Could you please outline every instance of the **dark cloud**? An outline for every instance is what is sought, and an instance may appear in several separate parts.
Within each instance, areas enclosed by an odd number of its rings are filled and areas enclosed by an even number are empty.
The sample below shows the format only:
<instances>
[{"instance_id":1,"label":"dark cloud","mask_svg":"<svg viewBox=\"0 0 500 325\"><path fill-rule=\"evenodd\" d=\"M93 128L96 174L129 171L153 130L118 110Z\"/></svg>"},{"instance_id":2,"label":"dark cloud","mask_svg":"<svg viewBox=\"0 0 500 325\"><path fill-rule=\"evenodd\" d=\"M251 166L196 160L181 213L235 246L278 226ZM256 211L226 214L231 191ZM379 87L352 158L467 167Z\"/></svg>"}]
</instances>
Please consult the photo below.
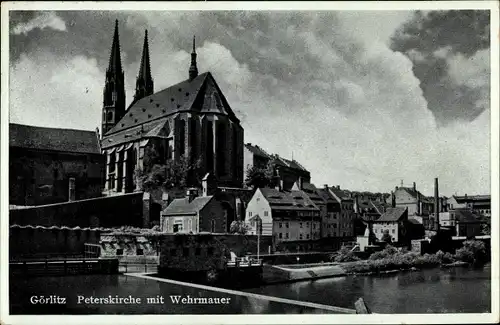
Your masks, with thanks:
<instances>
[{"instance_id":1,"label":"dark cloud","mask_svg":"<svg viewBox=\"0 0 500 325\"><path fill-rule=\"evenodd\" d=\"M428 103L428 107L433 113L439 125L446 125L457 120L472 121L490 106L488 105L477 105L478 101L484 102L484 93L489 94L489 83L476 87L469 85L458 84L449 77L449 68L450 62L460 55L467 59L473 59L475 54L490 47L490 11L455 11L446 11L416 12L412 20L406 23L397 31L392 39L392 49L404 53L411 58L414 64L413 69L414 74L421 82L421 88ZM484 66L489 66L489 61L483 62Z\"/></svg>"}]
</instances>

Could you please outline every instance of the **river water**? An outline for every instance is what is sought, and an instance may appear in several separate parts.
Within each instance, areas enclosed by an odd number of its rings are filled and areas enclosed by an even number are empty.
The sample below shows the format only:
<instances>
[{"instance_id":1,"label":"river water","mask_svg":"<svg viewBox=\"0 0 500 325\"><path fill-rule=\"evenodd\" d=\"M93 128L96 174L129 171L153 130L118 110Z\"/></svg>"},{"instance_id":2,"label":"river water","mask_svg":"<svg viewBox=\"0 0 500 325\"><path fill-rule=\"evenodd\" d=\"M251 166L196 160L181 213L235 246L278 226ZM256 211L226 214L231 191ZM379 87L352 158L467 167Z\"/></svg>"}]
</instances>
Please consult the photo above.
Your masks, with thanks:
<instances>
[{"instance_id":1,"label":"river water","mask_svg":"<svg viewBox=\"0 0 500 325\"><path fill-rule=\"evenodd\" d=\"M84 275L78 276L23 278L11 278L10 287L11 314L278 314L329 313L329 311L228 294L128 276L122 275ZM361 296L374 313L475 313L490 312L490 297L491 293L490 270L488 265L484 269L474 270L464 268L438 269L401 273L382 276L351 276L266 286L243 290L265 295L354 309L354 302ZM104 297L111 295L142 297L143 302L135 305L98 305L78 304L77 295ZM197 297L231 297L231 303L224 305L183 305L175 304L168 298L172 295L177 295ZM29 302L32 295L45 296L56 295L67 298L67 305L34 305ZM145 304L146 297L164 296L165 302L156 304Z\"/></svg>"},{"instance_id":2,"label":"river water","mask_svg":"<svg viewBox=\"0 0 500 325\"><path fill-rule=\"evenodd\" d=\"M291 299L302 300L348 308L353 308L356 300L362 297L373 312L380 313L485 313L491 312L491 270L489 264L481 269L470 269L461 267L445 269L431 269L420 271L399 273L376 276L351 276L335 278L321 279L313 281L273 285L245 290L251 292Z\"/></svg>"}]
</instances>

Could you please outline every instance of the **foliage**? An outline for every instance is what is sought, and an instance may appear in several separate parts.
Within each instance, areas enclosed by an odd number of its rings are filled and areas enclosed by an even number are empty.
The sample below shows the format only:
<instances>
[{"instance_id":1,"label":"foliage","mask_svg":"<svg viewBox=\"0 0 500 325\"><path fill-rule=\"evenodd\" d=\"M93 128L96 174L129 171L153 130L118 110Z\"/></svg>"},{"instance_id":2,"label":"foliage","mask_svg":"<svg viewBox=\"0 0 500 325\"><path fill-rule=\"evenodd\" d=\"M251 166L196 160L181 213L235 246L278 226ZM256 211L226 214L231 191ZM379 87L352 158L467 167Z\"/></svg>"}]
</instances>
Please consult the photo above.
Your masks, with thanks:
<instances>
[{"instance_id":1,"label":"foliage","mask_svg":"<svg viewBox=\"0 0 500 325\"><path fill-rule=\"evenodd\" d=\"M450 264L456 261L453 255L448 252L444 253L444 252L440 250L435 254L437 258L441 261L442 264Z\"/></svg>"},{"instance_id":2,"label":"foliage","mask_svg":"<svg viewBox=\"0 0 500 325\"><path fill-rule=\"evenodd\" d=\"M187 156L183 156L176 160L170 159L162 162L154 148L147 147L145 152L144 161L144 170L136 169L136 180L141 190L149 191L160 188L167 190L174 188L184 188L190 186L196 187L200 185L201 174L200 176L201 159L198 159L193 162Z\"/></svg>"},{"instance_id":3,"label":"foliage","mask_svg":"<svg viewBox=\"0 0 500 325\"><path fill-rule=\"evenodd\" d=\"M382 259L385 258L389 257L398 253L398 250L394 247L390 245L387 245L384 249L384 250L376 252L370 255L369 259L372 260Z\"/></svg>"},{"instance_id":4,"label":"foliage","mask_svg":"<svg viewBox=\"0 0 500 325\"><path fill-rule=\"evenodd\" d=\"M250 229L249 225L242 221L233 221L230 226L230 233L236 234L240 234L242 235L246 234L249 230Z\"/></svg>"},{"instance_id":5,"label":"foliage","mask_svg":"<svg viewBox=\"0 0 500 325\"><path fill-rule=\"evenodd\" d=\"M488 223L484 223L482 224L481 225L481 234L484 235L491 235L491 225Z\"/></svg>"},{"instance_id":6,"label":"foliage","mask_svg":"<svg viewBox=\"0 0 500 325\"><path fill-rule=\"evenodd\" d=\"M386 229L383 234L382 238L381 239L382 242L391 243L392 243L392 237L389 233L389 231L390 230Z\"/></svg>"},{"instance_id":7,"label":"foliage","mask_svg":"<svg viewBox=\"0 0 500 325\"><path fill-rule=\"evenodd\" d=\"M483 265L488 262L488 256L486 250L485 244L481 241L472 240L468 240L463 243L463 247L457 250L455 254L455 259L477 266Z\"/></svg>"},{"instance_id":8,"label":"foliage","mask_svg":"<svg viewBox=\"0 0 500 325\"><path fill-rule=\"evenodd\" d=\"M248 170L246 176L245 183L248 187L257 188L269 187L274 186L274 170L273 165L269 162L265 168L261 168L257 166L254 166Z\"/></svg>"},{"instance_id":9,"label":"foliage","mask_svg":"<svg viewBox=\"0 0 500 325\"><path fill-rule=\"evenodd\" d=\"M342 247L338 252L337 254L330 257L335 262L348 262L359 261L360 259L356 256L354 252L352 252L350 248L346 247Z\"/></svg>"}]
</instances>

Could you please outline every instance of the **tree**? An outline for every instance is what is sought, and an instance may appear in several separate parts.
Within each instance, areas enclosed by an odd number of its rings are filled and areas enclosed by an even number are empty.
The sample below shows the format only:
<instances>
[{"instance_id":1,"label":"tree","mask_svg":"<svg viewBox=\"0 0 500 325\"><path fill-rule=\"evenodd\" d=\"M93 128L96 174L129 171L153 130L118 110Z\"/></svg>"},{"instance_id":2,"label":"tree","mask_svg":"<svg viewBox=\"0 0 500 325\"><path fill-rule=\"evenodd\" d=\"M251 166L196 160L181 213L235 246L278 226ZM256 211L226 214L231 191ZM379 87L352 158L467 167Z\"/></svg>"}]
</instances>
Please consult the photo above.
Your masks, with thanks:
<instances>
[{"instance_id":1,"label":"tree","mask_svg":"<svg viewBox=\"0 0 500 325\"><path fill-rule=\"evenodd\" d=\"M190 186L197 187L200 185L200 172L201 160L190 161L189 157L183 156L176 160L171 159L162 162L155 148L146 147L143 163L144 167L142 170L138 169L136 171L136 180L138 183L140 189L148 191L153 189L162 188L166 190L174 188L182 188Z\"/></svg>"},{"instance_id":2,"label":"tree","mask_svg":"<svg viewBox=\"0 0 500 325\"><path fill-rule=\"evenodd\" d=\"M389 231L390 230L386 229L383 234L382 239L381 237L381 241L388 243L392 243L392 237L389 233Z\"/></svg>"},{"instance_id":3,"label":"tree","mask_svg":"<svg viewBox=\"0 0 500 325\"><path fill-rule=\"evenodd\" d=\"M242 221L233 221L230 226L230 233L237 234L245 235L249 230L249 226L244 222Z\"/></svg>"},{"instance_id":4,"label":"tree","mask_svg":"<svg viewBox=\"0 0 500 325\"><path fill-rule=\"evenodd\" d=\"M257 188L269 187L274 185L274 170L273 165L269 162L264 168L256 166L251 167L247 172L245 183L248 187Z\"/></svg>"},{"instance_id":5,"label":"tree","mask_svg":"<svg viewBox=\"0 0 500 325\"><path fill-rule=\"evenodd\" d=\"M482 235L491 235L491 227L489 223L484 223L482 224L481 225L481 231Z\"/></svg>"}]
</instances>

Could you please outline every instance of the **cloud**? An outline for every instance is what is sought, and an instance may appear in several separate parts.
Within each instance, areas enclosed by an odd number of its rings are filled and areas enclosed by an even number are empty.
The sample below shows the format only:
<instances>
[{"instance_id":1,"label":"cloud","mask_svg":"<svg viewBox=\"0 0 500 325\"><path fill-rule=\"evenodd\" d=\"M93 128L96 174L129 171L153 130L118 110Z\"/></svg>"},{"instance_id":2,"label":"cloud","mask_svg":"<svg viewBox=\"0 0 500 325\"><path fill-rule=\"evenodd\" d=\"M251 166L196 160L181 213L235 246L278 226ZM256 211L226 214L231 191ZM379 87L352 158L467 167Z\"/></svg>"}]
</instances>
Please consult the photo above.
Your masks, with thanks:
<instances>
[{"instance_id":1,"label":"cloud","mask_svg":"<svg viewBox=\"0 0 500 325\"><path fill-rule=\"evenodd\" d=\"M31 31L35 29L42 29L48 28L59 31L66 31L66 24L56 13L52 12L42 12L34 18L27 22L18 24L12 29L12 33L16 35L22 34L27 35Z\"/></svg>"},{"instance_id":2,"label":"cloud","mask_svg":"<svg viewBox=\"0 0 500 325\"><path fill-rule=\"evenodd\" d=\"M10 67L10 92L9 96L10 108L10 122L51 127L60 127L93 130L100 125L102 96L102 90L104 79L104 73L98 69L95 59L79 56L64 59L58 58L48 53L41 53L35 56L22 55L19 61Z\"/></svg>"},{"instance_id":3,"label":"cloud","mask_svg":"<svg viewBox=\"0 0 500 325\"><path fill-rule=\"evenodd\" d=\"M200 73L210 70L245 128L245 142L256 143L271 152L294 158L311 171L313 180L318 186L327 183L358 190L389 191L403 179L407 183L415 182L424 193L432 194L433 178L439 176L442 193L448 195L456 192L489 193L489 107L485 105L473 121L453 118L455 111L450 112L449 123L440 126L431 109L444 90L415 71L415 65L432 63L428 75L434 75L435 60L441 60L447 70L440 77L452 75L454 79L445 85L452 91L473 87L484 89L483 71L487 53L461 55L443 50L440 58L432 55L446 44L429 50L424 47L408 48L408 52L391 49L389 43L390 35L411 13L339 12L326 13L204 12L138 12L130 15L121 29L123 54L127 95L127 102L131 102L139 64L144 28L148 27L153 77L157 91L186 79L188 75L192 35L197 37L198 68ZM92 129L100 125L104 72L107 62L100 63L109 53L112 32L101 34L85 32L82 25L70 32L83 39L73 41L74 47L59 55L35 48L11 65L11 117L13 121L38 125ZM489 94L477 91L478 99L488 103ZM86 37L96 39L91 51ZM436 91L435 96L428 97L429 85ZM114 18L103 15L102 20L112 22ZM439 100L441 106L454 106ZM413 51L413 58L402 54ZM85 44L85 49L78 49L78 44Z\"/></svg>"}]
</instances>

